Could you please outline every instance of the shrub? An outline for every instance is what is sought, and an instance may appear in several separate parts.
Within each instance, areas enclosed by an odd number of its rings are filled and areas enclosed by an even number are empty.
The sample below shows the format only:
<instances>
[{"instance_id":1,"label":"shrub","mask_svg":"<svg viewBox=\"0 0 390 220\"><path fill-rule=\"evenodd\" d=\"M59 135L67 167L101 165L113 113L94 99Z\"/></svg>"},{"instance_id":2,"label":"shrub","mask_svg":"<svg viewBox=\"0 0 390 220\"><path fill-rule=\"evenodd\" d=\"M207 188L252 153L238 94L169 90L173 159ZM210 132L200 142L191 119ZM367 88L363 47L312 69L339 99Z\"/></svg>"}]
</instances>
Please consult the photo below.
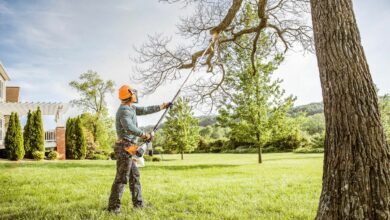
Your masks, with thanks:
<instances>
[{"instance_id":1,"label":"shrub","mask_svg":"<svg viewBox=\"0 0 390 220\"><path fill-rule=\"evenodd\" d=\"M157 156L150 156L145 154L144 156L144 160L148 162L157 162L161 161L161 158Z\"/></svg>"},{"instance_id":2,"label":"shrub","mask_svg":"<svg viewBox=\"0 0 390 220\"><path fill-rule=\"evenodd\" d=\"M322 148L317 148L305 147L301 147L303 148L298 148L293 151L295 153L323 153L324 151L324 149Z\"/></svg>"},{"instance_id":3,"label":"shrub","mask_svg":"<svg viewBox=\"0 0 390 220\"><path fill-rule=\"evenodd\" d=\"M164 149L161 147L158 147L154 148L154 153L156 154L160 154L164 152Z\"/></svg>"},{"instance_id":4,"label":"shrub","mask_svg":"<svg viewBox=\"0 0 390 220\"><path fill-rule=\"evenodd\" d=\"M201 153L210 153L208 152L216 153L225 152L230 149L232 148L232 147L228 139L224 138L219 138L221 139L201 139L198 144L198 149L197 147L196 152Z\"/></svg>"},{"instance_id":5,"label":"shrub","mask_svg":"<svg viewBox=\"0 0 390 220\"><path fill-rule=\"evenodd\" d=\"M115 158L115 154L114 152L110 152L102 150L98 150L88 155L88 158L85 159L98 160L107 160L112 159L112 154Z\"/></svg>"},{"instance_id":6,"label":"shrub","mask_svg":"<svg viewBox=\"0 0 390 220\"><path fill-rule=\"evenodd\" d=\"M152 157L148 155L145 154L144 156L144 160L147 161L152 161Z\"/></svg>"},{"instance_id":7,"label":"shrub","mask_svg":"<svg viewBox=\"0 0 390 220\"><path fill-rule=\"evenodd\" d=\"M235 149L228 150L224 150L223 152L228 153L256 153L258 152L258 148L250 146L240 146Z\"/></svg>"},{"instance_id":8,"label":"shrub","mask_svg":"<svg viewBox=\"0 0 390 220\"><path fill-rule=\"evenodd\" d=\"M44 158L44 152L42 151L34 151L32 154L33 159L36 160L43 160Z\"/></svg>"},{"instance_id":9,"label":"shrub","mask_svg":"<svg viewBox=\"0 0 390 220\"><path fill-rule=\"evenodd\" d=\"M5 135L4 144L6 149L8 153L8 158L11 160L20 160L24 158L25 152L24 148L22 131L18 115L17 113L11 113L11 115L9 121L9 125Z\"/></svg>"},{"instance_id":10,"label":"shrub","mask_svg":"<svg viewBox=\"0 0 390 220\"><path fill-rule=\"evenodd\" d=\"M280 150L272 146L265 148L262 149L263 154L264 153L271 153L280 152Z\"/></svg>"},{"instance_id":11,"label":"shrub","mask_svg":"<svg viewBox=\"0 0 390 220\"><path fill-rule=\"evenodd\" d=\"M47 159L50 160L57 160L58 156L59 156L57 152L58 151L50 151L47 156Z\"/></svg>"},{"instance_id":12,"label":"shrub","mask_svg":"<svg viewBox=\"0 0 390 220\"><path fill-rule=\"evenodd\" d=\"M108 156L101 154L94 154L92 158L92 160L107 160L110 158Z\"/></svg>"},{"instance_id":13,"label":"shrub","mask_svg":"<svg viewBox=\"0 0 390 220\"><path fill-rule=\"evenodd\" d=\"M161 158L156 156L153 156L152 159L153 162L160 162L161 160Z\"/></svg>"},{"instance_id":14,"label":"shrub","mask_svg":"<svg viewBox=\"0 0 390 220\"><path fill-rule=\"evenodd\" d=\"M280 150L281 151L291 151L298 148L306 147L309 145L310 141L309 137L303 133L299 132L295 132L281 137L275 140L271 140L263 147L266 148L272 147Z\"/></svg>"},{"instance_id":15,"label":"shrub","mask_svg":"<svg viewBox=\"0 0 390 220\"><path fill-rule=\"evenodd\" d=\"M313 148L324 148L325 140L325 133L321 133L323 134L316 134L312 136L310 141L312 149Z\"/></svg>"}]
</instances>

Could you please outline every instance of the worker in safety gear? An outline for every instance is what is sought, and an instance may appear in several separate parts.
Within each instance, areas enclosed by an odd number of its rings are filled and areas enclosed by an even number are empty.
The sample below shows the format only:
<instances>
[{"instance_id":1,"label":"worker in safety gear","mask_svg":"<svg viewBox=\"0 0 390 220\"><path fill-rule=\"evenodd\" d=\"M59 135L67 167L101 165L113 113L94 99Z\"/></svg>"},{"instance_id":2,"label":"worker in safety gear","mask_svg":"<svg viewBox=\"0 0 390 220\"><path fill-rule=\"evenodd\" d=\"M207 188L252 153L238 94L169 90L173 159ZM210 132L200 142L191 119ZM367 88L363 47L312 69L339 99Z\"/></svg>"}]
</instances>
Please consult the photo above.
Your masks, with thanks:
<instances>
[{"instance_id":1,"label":"worker in safety gear","mask_svg":"<svg viewBox=\"0 0 390 220\"><path fill-rule=\"evenodd\" d=\"M130 189L132 196L132 203L135 208L142 208L143 204L140 180L140 173L132 157L137 153L138 147L135 145L139 137L146 141L150 141L152 137L151 133L147 133L138 128L136 115L144 115L154 113L167 108L172 104L170 103L164 103L160 105L145 107L137 107L132 104L138 102L137 91L126 84L119 89L119 99L121 100L121 104L116 114L116 130L118 139L115 145L114 150L116 158L116 175L111 190L111 194L109 198L108 211L116 213L120 213L121 199L125 185L129 182Z\"/></svg>"}]
</instances>

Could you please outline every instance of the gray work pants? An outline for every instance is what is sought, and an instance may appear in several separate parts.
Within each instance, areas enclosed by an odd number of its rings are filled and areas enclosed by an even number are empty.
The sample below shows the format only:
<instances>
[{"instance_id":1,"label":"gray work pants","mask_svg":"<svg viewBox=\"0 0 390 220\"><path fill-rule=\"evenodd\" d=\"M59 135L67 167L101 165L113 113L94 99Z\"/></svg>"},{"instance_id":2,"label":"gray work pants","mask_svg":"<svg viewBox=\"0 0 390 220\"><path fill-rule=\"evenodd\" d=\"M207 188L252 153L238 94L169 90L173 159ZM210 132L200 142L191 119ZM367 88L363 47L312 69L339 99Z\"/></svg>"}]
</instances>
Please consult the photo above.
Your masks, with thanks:
<instances>
[{"instance_id":1,"label":"gray work pants","mask_svg":"<svg viewBox=\"0 0 390 220\"><path fill-rule=\"evenodd\" d=\"M121 200L125 186L129 181L130 183L129 185L132 196L133 207L143 207L140 178L140 174L138 169L132 159L130 155L126 153L121 145L116 145L115 149L116 163L116 174L111 190L111 194L109 198L109 202L108 209L112 210L120 208L121 204Z\"/></svg>"}]
</instances>

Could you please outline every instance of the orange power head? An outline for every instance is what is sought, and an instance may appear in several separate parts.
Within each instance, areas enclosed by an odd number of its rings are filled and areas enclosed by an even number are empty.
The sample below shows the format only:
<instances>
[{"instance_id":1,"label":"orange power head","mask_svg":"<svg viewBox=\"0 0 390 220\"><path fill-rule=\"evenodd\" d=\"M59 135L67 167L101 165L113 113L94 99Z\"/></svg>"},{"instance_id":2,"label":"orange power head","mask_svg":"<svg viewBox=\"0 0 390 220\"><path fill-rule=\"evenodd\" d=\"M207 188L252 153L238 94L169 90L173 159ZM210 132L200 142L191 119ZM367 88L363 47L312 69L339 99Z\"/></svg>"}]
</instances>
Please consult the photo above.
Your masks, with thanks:
<instances>
[{"instance_id":1,"label":"orange power head","mask_svg":"<svg viewBox=\"0 0 390 220\"><path fill-rule=\"evenodd\" d=\"M119 88L118 97L120 100L124 101L128 100L132 102L133 103L137 103L137 97L136 90L132 89L131 87L127 85L124 85Z\"/></svg>"}]
</instances>

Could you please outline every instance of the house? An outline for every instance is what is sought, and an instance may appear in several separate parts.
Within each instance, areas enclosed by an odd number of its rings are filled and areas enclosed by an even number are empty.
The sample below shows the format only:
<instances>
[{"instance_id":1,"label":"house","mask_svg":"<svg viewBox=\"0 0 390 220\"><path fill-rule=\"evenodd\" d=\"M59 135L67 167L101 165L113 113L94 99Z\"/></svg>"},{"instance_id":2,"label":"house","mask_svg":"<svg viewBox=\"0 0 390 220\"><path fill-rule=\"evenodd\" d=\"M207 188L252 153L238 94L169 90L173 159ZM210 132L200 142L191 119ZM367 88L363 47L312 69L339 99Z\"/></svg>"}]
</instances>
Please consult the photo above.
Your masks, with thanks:
<instances>
[{"instance_id":1,"label":"house","mask_svg":"<svg viewBox=\"0 0 390 220\"><path fill-rule=\"evenodd\" d=\"M19 102L20 87L12 86L7 86L7 82L11 80L4 66L0 63L0 149L4 149L4 139L9 119L11 112L17 112L21 116L26 116L29 110L34 111L39 107L41 109L42 115L50 115L54 116L57 123L56 129L52 130L45 131L45 149L51 149L56 150L59 154L61 159L65 159L65 128L60 123L61 116L67 111L69 105L64 103L56 103L44 102L32 103L34 102L23 103Z\"/></svg>"}]
</instances>

